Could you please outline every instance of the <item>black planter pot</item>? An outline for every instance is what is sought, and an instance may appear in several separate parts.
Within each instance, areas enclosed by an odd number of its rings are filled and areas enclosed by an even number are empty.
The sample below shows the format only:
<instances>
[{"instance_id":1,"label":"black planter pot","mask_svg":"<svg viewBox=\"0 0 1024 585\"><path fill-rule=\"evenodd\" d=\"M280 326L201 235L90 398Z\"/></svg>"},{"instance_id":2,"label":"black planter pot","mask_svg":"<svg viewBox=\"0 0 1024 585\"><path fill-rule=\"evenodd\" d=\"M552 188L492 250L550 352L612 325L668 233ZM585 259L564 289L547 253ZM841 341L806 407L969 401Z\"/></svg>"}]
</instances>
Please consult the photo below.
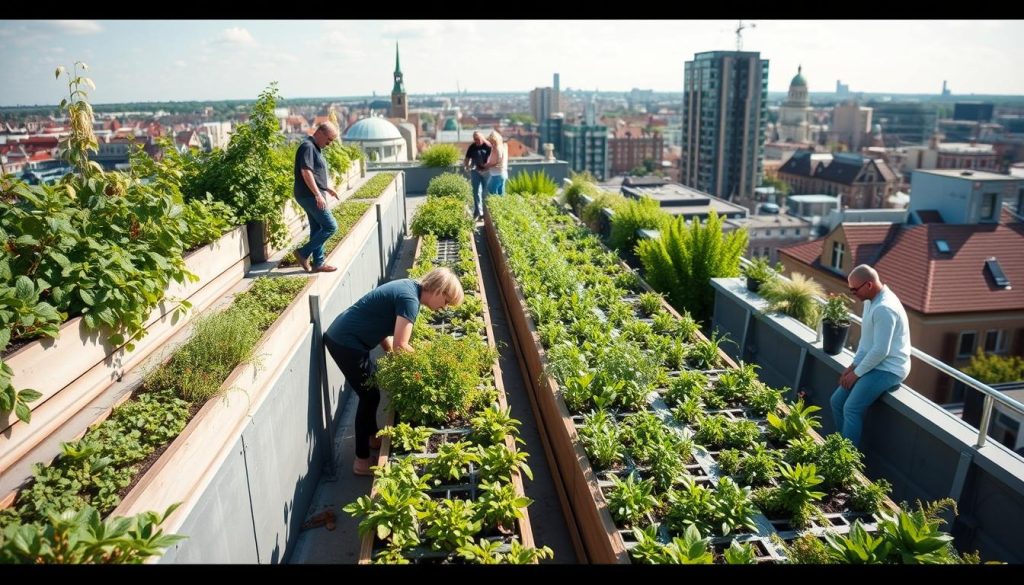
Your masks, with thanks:
<instances>
[{"instance_id":1,"label":"black planter pot","mask_svg":"<svg viewBox=\"0 0 1024 585\"><path fill-rule=\"evenodd\" d=\"M250 263L255 264L266 262L268 258L268 235L266 221L247 221L246 226L247 238L249 246L250 256Z\"/></svg>"},{"instance_id":2,"label":"black planter pot","mask_svg":"<svg viewBox=\"0 0 1024 585\"><path fill-rule=\"evenodd\" d=\"M849 324L838 324L822 321L822 335L823 351L829 355L837 355L841 353L847 337L849 329Z\"/></svg>"},{"instance_id":3,"label":"black planter pot","mask_svg":"<svg viewBox=\"0 0 1024 585\"><path fill-rule=\"evenodd\" d=\"M760 290L762 283L761 281L754 279L748 276L746 279L746 287L748 291L756 293Z\"/></svg>"}]
</instances>

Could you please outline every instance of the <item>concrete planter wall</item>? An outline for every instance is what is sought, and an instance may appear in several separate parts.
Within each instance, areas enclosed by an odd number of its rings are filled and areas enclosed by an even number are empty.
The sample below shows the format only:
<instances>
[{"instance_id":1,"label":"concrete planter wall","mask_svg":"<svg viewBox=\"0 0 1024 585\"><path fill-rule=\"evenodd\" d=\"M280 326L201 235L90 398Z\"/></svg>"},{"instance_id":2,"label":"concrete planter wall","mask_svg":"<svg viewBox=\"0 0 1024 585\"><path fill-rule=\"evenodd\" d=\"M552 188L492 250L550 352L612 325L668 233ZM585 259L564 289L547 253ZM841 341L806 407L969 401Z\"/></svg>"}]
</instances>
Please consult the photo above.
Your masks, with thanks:
<instances>
[{"instance_id":1,"label":"concrete planter wall","mask_svg":"<svg viewBox=\"0 0 1024 585\"><path fill-rule=\"evenodd\" d=\"M142 361L199 313L242 279L249 265L244 227L239 227L223 235L219 240L191 253L185 260L186 267L200 278L197 282L171 283L165 291L165 299L153 309L145 321L147 335L137 340L132 351L109 343L109 331L88 331L81 317L73 318L61 326L59 338L39 340L24 346L4 361L14 369L13 384L19 388L32 388L44 393L41 398L31 404L33 414L31 423L23 424L12 413L0 419L0 478L0 495L7 494L28 477L4 472L22 459L37 445L121 377L123 373ZM173 312L180 300L189 300L194 308L183 317Z\"/></svg>"},{"instance_id":2,"label":"concrete planter wall","mask_svg":"<svg viewBox=\"0 0 1024 585\"><path fill-rule=\"evenodd\" d=\"M381 268L389 264L405 232L401 231L404 194L393 183L365 214L326 259L339 271L317 274L262 337L254 353L261 356L261 366L240 365L223 384L224 395L208 402L112 514L127 515L149 510L163 510L175 501L182 504L165 523L164 530L189 536L155 562L278 563L288 560L324 465L329 462L330 429L338 415L345 380L332 360L327 360L327 390L321 391L320 365L324 359L322 347L315 346L309 295L318 295L322 327L326 328L335 316L379 283L384 276ZM395 241L380 245L384 234L394 234Z\"/></svg>"}]
</instances>

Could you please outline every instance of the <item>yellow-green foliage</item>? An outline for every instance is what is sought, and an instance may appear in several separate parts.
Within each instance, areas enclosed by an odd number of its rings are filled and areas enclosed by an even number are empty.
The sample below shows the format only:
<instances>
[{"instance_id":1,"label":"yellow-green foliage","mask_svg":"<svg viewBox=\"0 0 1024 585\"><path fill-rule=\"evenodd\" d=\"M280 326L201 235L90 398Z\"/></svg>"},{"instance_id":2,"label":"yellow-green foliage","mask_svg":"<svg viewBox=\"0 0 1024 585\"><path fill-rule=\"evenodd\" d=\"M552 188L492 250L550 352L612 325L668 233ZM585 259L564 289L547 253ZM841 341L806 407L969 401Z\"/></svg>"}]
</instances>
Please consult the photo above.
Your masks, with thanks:
<instances>
[{"instance_id":1,"label":"yellow-green foliage","mask_svg":"<svg viewBox=\"0 0 1024 585\"><path fill-rule=\"evenodd\" d=\"M652 229L659 230L667 222L672 221L672 216L661 209L659 203L648 197L644 197L639 200L630 200L617 208L611 222L611 231L609 239L609 245L618 250L632 251L637 241L636 230L641 229Z\"/></svg>"},{"instance_id":2,"label":"yellow-green foliage","mask_svg":"<svg viewBox=\"0 0 1024 585\"><path fill-rule=\"evenodd\" d=\"M459 151L453 144L437 144L421 152L420 159L425 167L448 167L457 164L461 156Z\"/></svg>"}]
</instances>

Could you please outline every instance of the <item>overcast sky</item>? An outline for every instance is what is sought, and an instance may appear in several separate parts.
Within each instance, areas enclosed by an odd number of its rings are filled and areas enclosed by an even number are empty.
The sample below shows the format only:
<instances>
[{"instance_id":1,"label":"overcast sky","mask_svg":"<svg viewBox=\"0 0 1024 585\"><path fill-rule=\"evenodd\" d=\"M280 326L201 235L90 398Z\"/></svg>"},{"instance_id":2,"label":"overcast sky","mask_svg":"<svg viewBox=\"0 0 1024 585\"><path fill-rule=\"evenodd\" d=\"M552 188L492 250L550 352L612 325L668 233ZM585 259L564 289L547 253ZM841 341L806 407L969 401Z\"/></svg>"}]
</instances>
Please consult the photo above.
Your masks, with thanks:
<instances>
[{"instance_id":1,"label":"overcast sky","mask_svg":"<svg viewBox=\"0 0 1024 585\"><path fill-rule=\"evenodd\" d=\"M399 44L406 89L410 94L465 91L519 91L552 84L552 73L561 73L561 87L623 92L635 88L681 92L683 64L699 51L735 50L737 20L579 21L320 21L223 21L54 21L0 20L0 105L55 104L66 94L66 84L54 80L54 67L84 60L97 87L91 96L92 103L183 100L253 99L271 81L277 80L283 97L390 95L396 40ZM1024 21L820 21L754 20L755 27L743 31L744 50L757 50L770 61L769 90L784 91L801 63L811 92L832 92L837 78L850 85L851 92L938 93L944 79L955 94L1024 94Z\"/></svg>"}]
</instances>

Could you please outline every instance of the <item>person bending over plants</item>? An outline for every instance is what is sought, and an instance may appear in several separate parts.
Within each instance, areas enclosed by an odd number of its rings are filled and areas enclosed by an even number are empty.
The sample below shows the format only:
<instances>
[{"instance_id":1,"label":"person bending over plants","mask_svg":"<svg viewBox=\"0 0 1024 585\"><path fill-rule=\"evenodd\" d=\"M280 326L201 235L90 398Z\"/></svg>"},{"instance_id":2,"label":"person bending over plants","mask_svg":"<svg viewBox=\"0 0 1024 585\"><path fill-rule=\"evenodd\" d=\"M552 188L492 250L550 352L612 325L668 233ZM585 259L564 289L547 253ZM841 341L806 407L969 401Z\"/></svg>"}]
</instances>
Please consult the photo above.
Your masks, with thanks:
<instances>
[{"instance_id":1,"label":"person bending over plants","mask_svg":"<svg viewBox=\"0 0 1024 585\"><path fill-rule=\"evenodd\" d=\"M382 285L369 292L340 314L323 334L325 347L357 394L359 400L355 420L355 460L353 466L353 474L370 476L370 448L380 448L380 439L376 437L377 431L376 413L380 398L379 389L368 387L376 366L370 358L370 351L379 345L387 352L400 351L414 351L409 342L421 304L435 311L448 306L458 306L464 299L463 289L457 276L448 268L440 267L432 270L418 280L400 279Z\"/></svg>"}]
</instances>

